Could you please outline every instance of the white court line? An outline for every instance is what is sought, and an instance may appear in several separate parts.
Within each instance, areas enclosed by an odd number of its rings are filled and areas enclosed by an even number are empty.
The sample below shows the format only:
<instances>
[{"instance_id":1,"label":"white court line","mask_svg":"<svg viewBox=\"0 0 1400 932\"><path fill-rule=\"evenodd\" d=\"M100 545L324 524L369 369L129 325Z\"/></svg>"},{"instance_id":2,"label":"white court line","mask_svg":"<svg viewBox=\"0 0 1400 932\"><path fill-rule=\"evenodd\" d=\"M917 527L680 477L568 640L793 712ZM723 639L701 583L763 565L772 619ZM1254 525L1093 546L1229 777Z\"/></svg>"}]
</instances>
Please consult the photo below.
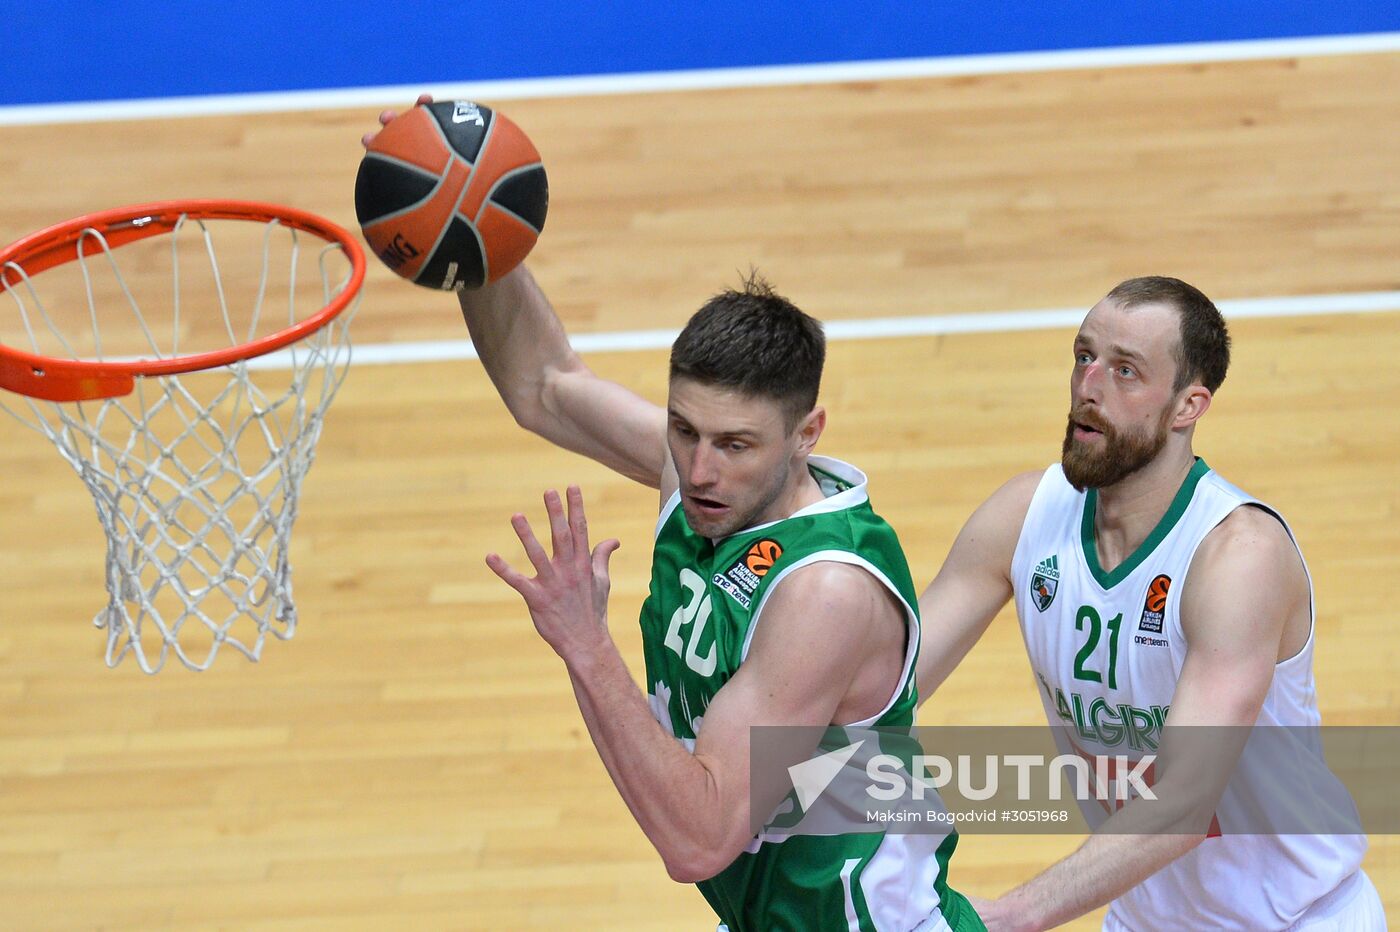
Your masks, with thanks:
<instances>
[{"instance_id":1,"label":"white court line","mask_svg":"<svg viewBox=\"0 0 1400 932\"><path fill-rule=\"evenodd\" d=\"M829 341L837 341L973 333L991 333L1078 327L1088 309L1066 308L828 321L823 324ZM1220 301L1216 304L1227 319L1328 315L1400 311L1400 291L1258 298ZM421 363L479 358L470 340L361 345L352 347L353 366ZM669 349L680 329L607 332L571 336L570 342L579 353ZM291 356L284 351L249 360L249 369L280 369L289 367Z\"/></svg>"},{"instance_id":2,"label":"white court line","mask_svg":"<svg viewBox=\"0 0 1400 932\"><path fill-rule=\"evenodd\" d=\"M1400 51L1400 32L1298 38L1192 43L741 68L709 69L530 79L400 85L358 88L23 105L0 107L0 126L238 114L403 105L425 91L440 99L503 100L548 97L565 97L1003 73L1357 54Z\"/></svg>"}]
</instances>

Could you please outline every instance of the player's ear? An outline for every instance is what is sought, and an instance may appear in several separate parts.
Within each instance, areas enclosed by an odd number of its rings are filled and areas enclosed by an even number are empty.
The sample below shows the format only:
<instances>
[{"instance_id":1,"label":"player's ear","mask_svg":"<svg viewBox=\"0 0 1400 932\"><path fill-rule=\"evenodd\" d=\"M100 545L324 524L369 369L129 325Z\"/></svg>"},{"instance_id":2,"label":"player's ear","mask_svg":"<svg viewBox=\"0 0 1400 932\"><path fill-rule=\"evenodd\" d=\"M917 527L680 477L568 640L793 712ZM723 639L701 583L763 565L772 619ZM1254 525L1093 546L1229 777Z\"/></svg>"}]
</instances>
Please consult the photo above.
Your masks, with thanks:
<instances>
[{"instance_id":1,"label":"player's ear","mask_svg":"<svg viewBox=\"0 0 1400 932\"><path fill-rule=\"evenodd\" d=\"M1176 416L1173 423L1173 428L1183 428L1193 425L1210 407L1213 397L1209 389L1199 384L1194 384L1187 387L1183 392L1178 402Z\"/></svg>"},{"instance_id":2,"label":"player's ear","mask_svg":"<svg viewBox=\"0 0 1400 932\"><path fill-rule=\"evenodd\" d=\"M798 452L804 454L811 453L824 429L826 421L826 413L824 407L816 406L802 418L798 425L796 432L798 436Z\"/></svg>"}]
</instances>

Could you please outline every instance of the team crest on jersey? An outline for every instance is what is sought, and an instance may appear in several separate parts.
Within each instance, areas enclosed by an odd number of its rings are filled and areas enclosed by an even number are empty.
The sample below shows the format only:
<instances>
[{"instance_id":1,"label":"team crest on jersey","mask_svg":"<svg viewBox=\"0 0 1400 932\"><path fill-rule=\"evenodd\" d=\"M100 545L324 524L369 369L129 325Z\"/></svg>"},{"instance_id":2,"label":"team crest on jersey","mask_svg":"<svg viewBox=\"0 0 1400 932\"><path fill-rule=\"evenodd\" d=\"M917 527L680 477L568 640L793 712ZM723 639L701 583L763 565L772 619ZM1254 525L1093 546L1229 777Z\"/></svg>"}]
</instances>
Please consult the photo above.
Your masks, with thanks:
<instances>
[{"instance_id":1,"label":"team crest on jersey","mask_svg":"<svg viewBox=\"0 0 1400 932\"><path fill-rule=\"evenodd\" d=\"M714 584L747 610L750 606L752 597L760 583L783 553L783 548L776 540L765 538L753 543L743 557L723 573L716 573L713 579Z\"/></svg>"},{"instance_id":2,"label":"team crest on jersey","mask_svg":"<svg viewBox=\"0 0 1400 932\"><path fill-rule=\"evenodd\" d=\"M1041 561L1032 572L1030 583L1032 600L1038 611L1042 612L1046 611L1053 601L1057 591L1060 574L1058 567L1058 555L1056 554Z\"/></svg>"},{"instance_id":3,"label":"team crest on jersey","mask_svg":"<svg viewBox=\"0 0 1400 932\"><path fill-rule=\"evenodd\" d=\"M1153 579L1148 588L1138 631L1161 634L1163 628L1163 622L1171 580L1168 575L1160 574Z\"/></svg>"}]
</instances>

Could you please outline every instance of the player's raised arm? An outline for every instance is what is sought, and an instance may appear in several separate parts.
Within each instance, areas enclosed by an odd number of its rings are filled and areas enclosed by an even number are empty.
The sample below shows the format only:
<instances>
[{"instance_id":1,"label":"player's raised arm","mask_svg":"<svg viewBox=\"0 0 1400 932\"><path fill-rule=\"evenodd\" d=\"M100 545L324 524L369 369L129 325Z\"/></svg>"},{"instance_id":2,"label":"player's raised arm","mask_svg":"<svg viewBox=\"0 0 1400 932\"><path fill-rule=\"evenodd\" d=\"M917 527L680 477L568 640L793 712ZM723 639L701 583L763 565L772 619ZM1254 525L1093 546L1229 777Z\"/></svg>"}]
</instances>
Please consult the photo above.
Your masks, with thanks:
<instances>
[{"instance_id":1,"label":"player's raised arm","mask_svg":"<svg viewBox=\"0 0 1400 932\"><path fill-rule=\"evenodd\" d=\"M666 411L616 383L597 377L571 347L561 322L530 273L522 265L493 285L459 294L463 315L482 363L512 415L521 426L566 449L583 454L649 487L658 488L669 459L665 444Z\"/></svg>"},{"instance_id":2,"label":"player's raised arm","mask_svg":"<svg viewBox=\"0 0 1400 932\"><path fill-rule=\"evenodd\" d=\"M396 272L420 284L459 289L461 308L482 363L517 423L562 447L582 454L650 487L659 488L669 463L665 445L665 410L614 383L598 378L573 351L556 313L527 270L520 266L485 287L472 287L484 279L485 260L479 254L470 262L464 254L448 264L446 281L436 273L425 284L416 264L389 262ZM436 122L418 121L439 128L420 137L400 130L390 169L399 173L394 183L422 183L418 166L443 156L442 113ZM503 269L527 253L544 218L542 200L533 211L513 205L534 218L534 226L494 233ZM390 186L379 159L380 169L357 178L356 201L362 224L366 223L363 210L399 203L380 189ZM365 134L361 141L373 156L394 130L410 125L394 110L385 110L378 119L389 131ZM506 145L506 168L511 157L536 159L521 178L539 170L537 152L516 128L515 150ZM464 120L451 110L452 124L462 122L465 129L486 119L477 105L458 101ZM408 242L398 255L421 263L427 254L431 271L441 250L427 251ZM434 232L443 218L430 210L422 239L430 243L444 235ZM478 165L496 150L479 139ZM500 138L512 125L495 115L502 128L490 139ZM419 96L418 107L433 104L430 95ZM478 274L453 279L469 266ZM405 210L387 213L399 223ZM477 253L476 239L467 237Z\"/></svg>"}]
</instances>

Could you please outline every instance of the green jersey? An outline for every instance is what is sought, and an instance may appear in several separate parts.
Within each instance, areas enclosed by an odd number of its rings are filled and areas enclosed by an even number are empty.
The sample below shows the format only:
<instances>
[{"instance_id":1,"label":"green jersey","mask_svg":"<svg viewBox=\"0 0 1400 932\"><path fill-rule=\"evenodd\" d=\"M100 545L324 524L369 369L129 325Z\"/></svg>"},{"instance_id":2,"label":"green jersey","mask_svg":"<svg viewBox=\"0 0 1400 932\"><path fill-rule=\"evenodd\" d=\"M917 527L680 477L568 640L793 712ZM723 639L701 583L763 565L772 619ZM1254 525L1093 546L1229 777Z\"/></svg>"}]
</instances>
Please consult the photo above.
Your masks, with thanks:
<instances>
[{"instance_id":1,"label":"green jersey","mask_svg":"<svg viewBox=\"0 0 1400 932\"><path fill-rule=\"evenodd\" d=\"M654 717L692 752L708 704L743 662L767 597L794 569L828 560L862 567L893 593L905 609L909 633L901 678L881 713L853 726L912 726L917 702L913 673L919 640L917 597L902 549L892 528L869 507L864 474L847 464L813 455L808 464L827 497L787 518L713 541L697 534L688 525L676 494L667 502L658 523L649 596L641 611L648 697ZM771 837L761 832L728 868L698 886L730 932L745 930L912 929L983 929L967 901L946 886L946 867L958 840L951 828L946 835L872 833Z\"/></svg>"}]
</instances>

